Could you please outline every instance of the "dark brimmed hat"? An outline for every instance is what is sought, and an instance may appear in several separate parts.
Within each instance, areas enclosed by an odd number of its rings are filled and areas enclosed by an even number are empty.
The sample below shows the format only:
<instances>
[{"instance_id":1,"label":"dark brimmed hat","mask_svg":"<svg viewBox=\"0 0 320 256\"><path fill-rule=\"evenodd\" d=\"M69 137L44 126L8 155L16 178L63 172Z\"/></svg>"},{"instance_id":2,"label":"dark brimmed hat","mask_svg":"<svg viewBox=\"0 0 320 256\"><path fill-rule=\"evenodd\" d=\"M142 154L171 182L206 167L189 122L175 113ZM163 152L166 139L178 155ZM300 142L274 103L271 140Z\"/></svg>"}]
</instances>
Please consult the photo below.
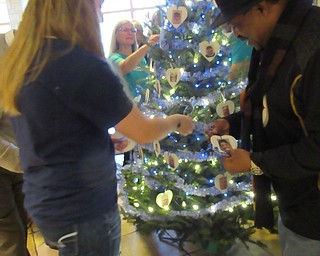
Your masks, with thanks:
<instances>
[{"instance_id":1,"label":"dark brimmed hat","mask_svg":"<svg viewBox=\"0 0 320 256\"><path fill-rule=\"evenodd\" d=\"M212 28L216 28L225 23L231 20L235 17L248 11L254 6L262 0L216 0L216 3L220 11L220 13L217 17L212 24Z\"/></svg>"}]
</instances>

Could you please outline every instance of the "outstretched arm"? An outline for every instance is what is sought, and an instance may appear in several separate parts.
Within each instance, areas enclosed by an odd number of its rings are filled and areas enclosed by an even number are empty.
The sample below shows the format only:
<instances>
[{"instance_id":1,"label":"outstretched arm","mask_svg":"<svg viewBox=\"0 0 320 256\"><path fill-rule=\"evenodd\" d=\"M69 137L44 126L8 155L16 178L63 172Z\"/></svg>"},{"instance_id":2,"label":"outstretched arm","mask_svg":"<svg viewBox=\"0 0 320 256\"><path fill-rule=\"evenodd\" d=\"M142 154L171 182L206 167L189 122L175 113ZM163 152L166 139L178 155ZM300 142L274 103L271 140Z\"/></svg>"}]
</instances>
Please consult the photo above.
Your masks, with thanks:
<instances>
[{"instance_id":1,"label":"outstretched arm","mask_svg":"<svg viewBox=\"0 0 320 256\"><path fill-rule=\"evenodd\" d=\"M134 106L129 114L116 125L117 130L124 135L140 144L143 144L163 139L165 137L170 133L176 131L183 135L187 135L191 133L194 127L193 121L190 117L178 114L169 116L166 118L158 118L150 119L144 116L138 108Z\"/></svg>"}]
</instances>

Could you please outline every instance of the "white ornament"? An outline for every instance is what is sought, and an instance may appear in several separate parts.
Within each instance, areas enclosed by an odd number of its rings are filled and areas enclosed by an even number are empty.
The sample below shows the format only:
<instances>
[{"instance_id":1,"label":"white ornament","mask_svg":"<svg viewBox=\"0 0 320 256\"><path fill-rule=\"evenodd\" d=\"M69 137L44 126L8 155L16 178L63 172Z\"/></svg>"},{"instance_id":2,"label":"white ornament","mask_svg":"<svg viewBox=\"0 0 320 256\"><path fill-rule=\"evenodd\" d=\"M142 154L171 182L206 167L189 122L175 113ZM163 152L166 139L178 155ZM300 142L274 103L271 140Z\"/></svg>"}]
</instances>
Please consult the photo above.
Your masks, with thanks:
<instances>
[{"instance_id":1,"label":"white ornament","mask_svg":"<svg viewBox=\"0 0 320 256\"><path fill-rule=\"evenodd\" d=\"M143 159L144 155L142 147L139 145L138 146L138 152L140 159Z\"/></svg>"},{"instance_id":2,"label":"white ornament","mask_svg":"<svg viewBox=\"0 0 320 256\"><path fill-rule=\"evenodd\" d=\"M218 54L220 47L219 43L217 41L213 42L204 41L199 44L199 50L202 55L210 62L214 59L217 54Z\"/></svg>"},{"instance_id":3,"label":"white ornament","mask_svg":"<svg viewBox=\"0 0 320 256\"><path fill-rule=\"evenodd\" d=\"M159 142L158 141L154 141L156 142L153 142L154 150L157 158L160 154L161 152L161 147Z\"/></svg>"},{"instance_id":4,"label":"white ornament","mask_svg":"<svg viewBox=\"0 0 320 256\"><path fill-rule=\"evenodd\" d=\"M174 170L178 167L179 163L179 159L176 154L170 154L169 152L165 152L164 154L164 158L165 160L168 164L172 170Z\"/></svg>"},{"instance_id":5,"label":"white ornament","mask_svg":"<svg viewBox=\"0 0 320 256\"><path fill-rule=\"evenodd\" d=\"M181 6L177 7L176 5L171 5L167 12L167 17L168 19L175 28L178 28L186 19L188 15L187 9L185 7Z\"/></svg>"},{"instance_id":6,"label":"white ornament","mask_svg":"<svg viewBox=\"0 0 320 256\"><path fill-rule=\"evenodd\" d=\"M161 96L161 85L159 80L157 79L155 82L154 86L157 92L158 98L162 97Z\"/></svg>"},{"instance_id":7,"label":"white ornament","mask_svg":"<svg viewBox=\"0 0 320 256\"><path fill-rule=\"evenodd\" d=\"M174 88L176 84L180 81L181 76L181 72L179 68L169 68L166 72L166 77L168 82L172 88Z\"/></svg>"},{"instance_id":8,"label":"white ornament","mask_svg":"<svg viewBox=\"0 0 320 256\"><path fill-rule=\"evenodd\" d=\"M136 103L139 103L141 99L141 95L137 95L139 96L137 96L132 100Z\"/></svg>"},{"instance_id":9,"label":"white ornament","mask_svg":"<svg viewBox=\"0 0 320 256\"><path fill-rule=\"evenodd\" d=\"M222 102L220 102L217 106L216 111L220 118L221 117L225 117L229 115L230 114L234 113L235 107L233 102L229 100L226 101Z\"/></svg>"},{"instance_id":10,"label":"white ornament","mask_svg":"<svg viewBox=\"0 0 320 256\"><path fill-rule=\"evenodd\" d=\"M163 208L167 208L170 204L173 198L173 192L171 190L167 190L163 193L159 193L156 198L156 202L159 207Z\"/></svg>"},{"instance_id":11,"label":"white ornament","mask_svg":"<svg viewBox=\"0 0 320 256\"><path fill-rule=\"evenodd\" d=\"M263 103L262 118L263 127L266 127L268 123L269 119L269 113L267 101L267 97L265 94L263 97Z\"/></svg>"},{"instance_id":12,"label":"white ornament","mask_svg":"<svg viewBox=\"0 0 320 256\"><path fill-rule=\"evenodd\" d=\"M229 135L217 136L219 135L213 135L211 138L212 147L220 152L224 152L229 149L236 149L237 147L237 142L235 138L233 136Z\"/></svg>"},{"instance_id":13,"label":"white ornament","mask_svg":"<svg viewBox=\"0 0 320 256\"><path fill-rule=\"evenodd\" d=\"M146 89L145 98L145 103L148 103L149 99L150 92L149 89Z\"/></svg>"},{"instance_id":14,"label":"white ornament","mask_svg":"<svg viewBox=\"0 0 320 256\"><path fill-rule=\"evenodd\" d=\"M217 175L215 178L215 187L221 191L222 192L226 192L228 187L228 185L231 179L231 175L230 174L226 172L227 173Z\"/></svg>"}]
</instances>

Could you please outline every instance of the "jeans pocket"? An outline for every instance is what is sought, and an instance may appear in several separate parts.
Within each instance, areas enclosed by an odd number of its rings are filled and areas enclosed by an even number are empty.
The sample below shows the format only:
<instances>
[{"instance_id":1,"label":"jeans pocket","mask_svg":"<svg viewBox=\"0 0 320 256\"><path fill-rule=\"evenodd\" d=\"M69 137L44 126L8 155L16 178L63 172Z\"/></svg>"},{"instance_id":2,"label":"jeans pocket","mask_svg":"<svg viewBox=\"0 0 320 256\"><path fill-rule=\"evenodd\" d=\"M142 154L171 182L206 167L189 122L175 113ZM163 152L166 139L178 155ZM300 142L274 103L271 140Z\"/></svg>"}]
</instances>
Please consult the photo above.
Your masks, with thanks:
<instances>
[{"instance_id":1,"label":"jeans pocket","mask_svg":"<svg viewBox=\"0 0 320 256\"><path fill-rule=\"evenodd\" d=\"M75 232L71 232L62 236L56 240L48 239L46 237L46 243L50 248L54 249L59 250L59 254L60 256L67 255L69 256L78 255L78 232L74 231Z\"/></svg>"}]
</instances>

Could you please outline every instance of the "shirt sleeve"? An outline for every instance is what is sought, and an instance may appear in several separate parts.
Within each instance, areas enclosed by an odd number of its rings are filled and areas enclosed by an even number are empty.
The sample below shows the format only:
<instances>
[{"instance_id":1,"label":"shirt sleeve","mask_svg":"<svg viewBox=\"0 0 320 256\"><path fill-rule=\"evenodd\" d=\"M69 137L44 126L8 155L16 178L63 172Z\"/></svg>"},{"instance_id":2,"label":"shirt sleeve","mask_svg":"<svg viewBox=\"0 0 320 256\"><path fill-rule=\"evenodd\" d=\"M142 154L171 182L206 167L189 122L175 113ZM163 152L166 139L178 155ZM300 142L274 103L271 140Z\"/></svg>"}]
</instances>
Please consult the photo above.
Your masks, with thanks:
<instances>
[{"instance_id":1,"label":"shirt sleeve","mask_svg":"<svg viewBox=\"0 0 320 256\"><path fill-rule=\"evenodd\" d=\"M112 53L108 58L110 62L116 65L118 65L120 61L124 60L125 58L120 55L116 53Z\"/></svg>"},{"instance_id":2,"label":"shirt sleeve","mask_svg":"<svg viewBox=\"0 0 320 256\"><path fill-rule=\"evenodd\" d=\"M82 115L83 115L97 126L104 130L107 128L114 126L129 114L133 106L132 102L124 91L122 79L117 75L114 72L107 62L99 59L100 60L88 61L87 67L80 76L82 81L78 82L76 86L72 86L67 88L68 91L64 91L63 95L59 95L69 102L69 106Z\"/></svg>"}]
</instances>

